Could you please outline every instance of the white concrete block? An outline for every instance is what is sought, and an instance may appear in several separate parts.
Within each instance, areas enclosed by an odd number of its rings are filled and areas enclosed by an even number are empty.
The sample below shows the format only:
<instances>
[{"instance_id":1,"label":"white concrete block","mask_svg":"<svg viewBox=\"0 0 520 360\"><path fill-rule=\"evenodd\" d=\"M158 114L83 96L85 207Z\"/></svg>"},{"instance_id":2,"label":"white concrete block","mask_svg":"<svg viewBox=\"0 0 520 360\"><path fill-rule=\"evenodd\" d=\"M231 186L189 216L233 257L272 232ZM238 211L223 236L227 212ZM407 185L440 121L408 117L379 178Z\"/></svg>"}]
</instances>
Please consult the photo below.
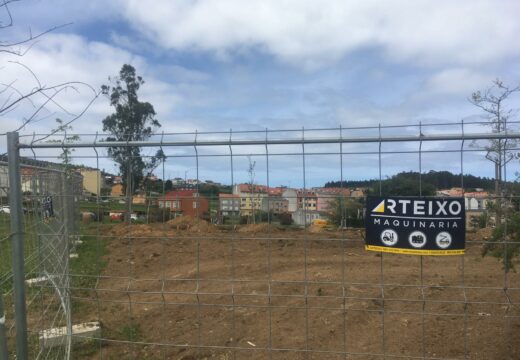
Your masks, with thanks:
<instances>
[{"instance_id":1,"label":"white concrete block","mask_svg":"<svg viewBox=\"0 0 520 360\"><path fill-rule=\"evenodd\" d=\"M82 240L76 240L73 242L75 245L79 245L83 244L83 241Z\"/></svg>"},{"instance_id":2,"label":"white concrete block","mask_svg":"<svg viewBox=\"0 0 520 360\"><path fill-rule=\"evenodd\" d=\"M43 276L35 278L25 280L25 284L30 287L36 286L40 286L45 284L48 280L47 276Z\"/></svg>"},{"instance_id":3,"label":"white concrete block","mask_svg":"<svg viewBox=\"0 0 520 360\"><path fill-rule=\"evenodd\" d=\"M78 258L80 256L76 253L71 253L70 255L69 253L69 258L72 259Z\"/></svg>"},{"instance_id":4,"label":"white concrete block","mask_svg":"<svg viewBox=\"0 0 520 360\"><path fill-rule=\"evenodd\" d=\"M67 327L59 327L40 331L39 335L40 345L45 348L65 345L67 340ZM89 322L87 323L78 324L72 326L72 342L76 343L89 340L89 338L93 338L100 337L101 333L100 322Z\"/></svg>"}]
</instances>

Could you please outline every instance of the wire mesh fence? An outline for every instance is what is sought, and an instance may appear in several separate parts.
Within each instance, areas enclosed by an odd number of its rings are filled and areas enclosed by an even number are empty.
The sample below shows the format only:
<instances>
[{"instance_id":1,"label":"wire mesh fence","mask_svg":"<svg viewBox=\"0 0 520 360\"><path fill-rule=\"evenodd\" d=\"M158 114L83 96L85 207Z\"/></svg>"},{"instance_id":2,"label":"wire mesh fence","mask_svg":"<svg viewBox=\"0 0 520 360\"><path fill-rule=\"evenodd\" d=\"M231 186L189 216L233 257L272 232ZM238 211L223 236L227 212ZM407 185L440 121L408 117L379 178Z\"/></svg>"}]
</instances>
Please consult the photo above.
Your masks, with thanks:
<instances>
[{"instance_id":1,"label":"wire mesh fence","mask_svg":"<svg viewBox=\"0 0 520 360\"><path fill-rule=\"evenodd\" d=\"M465 256L416 256L369 252L364 250L363 205L367 192L391 195L398 190L386 187L386 178L401 171L414 171L415 196L433 196L422 179L427 172L446 170L458 175L456 187L462 196L475 186L464 183L464 173L487 175L495 170L484 158L492 139L515 144L500 151L515 152L518 133L482 133L481 124L423 124L411 126L174 134L159 134L145 142L107 142L98 134L81 134L81 143L51 142L44 134L23 138L18 148L22 155L35 160L59 162L64 149L73 150L74 175L62 170L21 175L33 186L24 197L24 206L38 210L24 214L26 253L34 240L34 260L26 254L25 265L26 279L47 276L38 287L27 287L27 321L30 358L123 359L452 359L514 359L520 357L520 275L504 265L509 257L514 267L519 242L514 223L484 207L500 201L511 217L516 213L515 161L501 163L503 187L499 193L489 192L485 198L466 194L466 204L477 220L468 219ZM137 182L131 197L125 195L125 179L117 176L106 149L113 146L141 149L144 160L162 150L165 156L150 173ZM5 295L10 342L14 336L9 286ZM54 345L36 339L61 329ZM483 249L491 244L498 257L482 256ZM50 195L53 217L44 215ZM492 224L504 230L498 237L493 234ZM369 186L352 180L375 179ZM125 158L126 165L134 164L137 156ZM2 268L2 279L9 277L9 270ZM321 186L335 180L327 192ZM2 247L0 257L10 260ZM33 238L27 228L34 224Z\"/></svg>"},{"instance_id":2,"label":"wire mesh fence","mask_svg":"<svg viewBox=\"0 0 520 360\"><path fill-rule=\"evenodd\" d=\"M11 318L15 312L10 310L25 305L25 320L28 330L25 335L26 347L25 356L32 359L60 359L70 358L71 338L67 335L71 328L69 256L74 253L75 242L78 234L78 217L79 209L77 200L82 188L81 178L58 165L29 159L24 159L19 165L19 184L21 197L16 197L21 209L23 241L23 246L20 253L13 252L14 244L11 239L17 231L11 220L17 210L6 201L2 206L2 240L0 251L2 260L1 287L8 315L6 325L8 338L13 339L18 322ZM24 294L16 293L15 270L19 263L23 264L24 278L18 286ZM12 196L8 176L0 176L1 186L4 191L3 201ZM7 162L0 162L1 173L7 175ZM15 342L10 342L13 352Z\"/></svg>"}]
</instances>

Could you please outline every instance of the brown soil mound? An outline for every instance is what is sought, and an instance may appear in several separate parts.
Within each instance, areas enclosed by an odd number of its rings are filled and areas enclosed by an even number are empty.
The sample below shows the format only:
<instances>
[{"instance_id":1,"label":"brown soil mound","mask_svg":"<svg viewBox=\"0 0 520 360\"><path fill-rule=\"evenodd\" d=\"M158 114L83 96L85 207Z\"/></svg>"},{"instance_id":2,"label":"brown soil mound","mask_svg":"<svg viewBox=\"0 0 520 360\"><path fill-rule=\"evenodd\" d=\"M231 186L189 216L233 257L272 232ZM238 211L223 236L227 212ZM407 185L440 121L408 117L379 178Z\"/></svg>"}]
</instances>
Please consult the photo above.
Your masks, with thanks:
<instances>
[{"instance_id":1,"label":"brown soil mound","mask_svg":"<svg viewBox=\"0 0 520 360\"><path fill-rule=\"evenodd\" d=\"M357 229L347 229L346 232L346 236L349 238L365 239L365 230L363 229L359 229L359 228Z\"/></svg>"},{"instance_id":2,"label":"brown soil mound","mask_svg":"<svg viewBox=\"0 0 520 360\"><path fill-rule=\"evenodd\" d=\"M474 232L467 232L466 234L466 238L467 240L476 241L484 241L491 240L492 238L493 232L493 228L489 227L487 228L478 229Z\"/></svg>"},{"instance_id":3,"label":"brown soil mound","mask_svg":"<svg viewBox=\"0 0 520 360\"><path fill-rule=\"evenodd\" d=\"M168 221L167 223L172 229L181 230L186 230L193 233L210 233L217 232L215 226L204 220L187 216L182 216Z\"/></svg>"},{"instance_id":4,"label":"brown soil mound","mask_svg":"<svg viewBox=\"0 0 520 360\"><path fill-rule=\"evenodd\" d=\"M117 236L129 235L136 236L140 236L151 235L156 229L152 225L146 224L133 224L129 225L122 223L123 224L118 224L112 227L110 231L110 235Z\"/></svg>"},{"instance_id":5,"label":"brown soil mound","mask_svg":"<svg viewBox=\"0 0 520 360\"><path fill-rule=\"evenodd\" d=\"M110 235L119 236L127 233L128 231L128 227L126 224L122 223L112 226L109 232Z\"/></svg>"},{"instance_id":6,"label":"brown soil mound","mask_svg":"<svg viewBox=\"0 0 520 360\"><path fill-rule=\"evenodd\" d=\"M308 231L311 233L320 233L325 231L326 229L324 227L315 225L314 224L308 227Z\"/></svg>"},{"instance_id":7,"label":"brown soil mound","mask_svg":"<svg viewBox=\"0 0 520 360\"><path fill-rule=\"evenodd\" d=\"M261 233L259 232L265 233L272 232L276 230L277 229L273 226L269 226L269 224L265 223L262 223L258 224L252 224L241 226L238 230L238 232L243 233Z\"/></svg>"}]
</instances>

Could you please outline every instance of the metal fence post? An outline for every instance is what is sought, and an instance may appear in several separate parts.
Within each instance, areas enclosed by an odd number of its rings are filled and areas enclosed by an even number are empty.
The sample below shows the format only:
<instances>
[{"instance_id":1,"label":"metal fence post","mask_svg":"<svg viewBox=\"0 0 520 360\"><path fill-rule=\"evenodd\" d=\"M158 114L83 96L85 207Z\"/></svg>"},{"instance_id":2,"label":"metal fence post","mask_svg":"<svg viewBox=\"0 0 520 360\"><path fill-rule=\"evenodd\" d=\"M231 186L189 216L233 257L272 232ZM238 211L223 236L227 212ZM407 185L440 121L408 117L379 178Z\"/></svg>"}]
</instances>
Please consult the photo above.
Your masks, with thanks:
<instances>
[{"instance_id":1,"label":"metal fence post","mask_svg":"<svg viewBox=\"0 0 520 360\"><path fill-rule=\"evenodd\" d=\"M9 199L10 213L10 227L12 247L13 274L15 309L16 341L16 349L17 359L24 360L28 359L27 323L26 312L25 280L24 265L24 237L21 180L19 150L18 146L19 138L18 133L14 132L7 133L8 156L9 187L10 189Z\"/></svg>"},{"instance_id":2,"label":"metal fence post","mask_svg":"<svg viewBox=\"0 0 520 360\"><path fill-rule=\"evenodd\" d=\"M67 335L66 352L67 350L67 359L69 359L70 355L72 340L72 321L70 301L70 274L69 272L70 260L69 256L71 252L71 248L75 250L75 246L72 239L72 234L74 234L72 226L73 224L73 208L70 203L72 195L71 186L69 182L69 177L67 171L61 174L62 209L63 223L63 244L62 253L64 257L63 261L65 268L60 270L64 276L59 286L63 286L62 294L66 321Z\"/></svg>"},{"instance_id":3,"label":"metal fence post","mask_svg":"<svg viewBox=\"0 0 520 360\"><path fill-rule=\"evenodd\" d=\"M6 319L5 315L3 299L3 295L0 289L0 360L8 360L7 338L6 337L6 329L5 325Z\"/></svg>"}]
</instances>

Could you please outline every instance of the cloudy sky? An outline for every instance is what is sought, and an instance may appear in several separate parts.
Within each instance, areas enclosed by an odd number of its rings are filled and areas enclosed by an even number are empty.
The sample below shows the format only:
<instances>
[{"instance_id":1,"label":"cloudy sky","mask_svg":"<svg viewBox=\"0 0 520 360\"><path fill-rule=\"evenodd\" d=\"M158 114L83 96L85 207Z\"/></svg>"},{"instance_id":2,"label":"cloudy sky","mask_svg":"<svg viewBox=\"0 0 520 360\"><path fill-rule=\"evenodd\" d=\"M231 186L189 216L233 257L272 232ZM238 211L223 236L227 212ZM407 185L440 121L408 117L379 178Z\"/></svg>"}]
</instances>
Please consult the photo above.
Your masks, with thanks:
<instances>
[{"instance_id":1,"label":"cloudy sky","mask_svg":"<svg viewBox=\"0 0 520 360\"><path fill-rule=\"evenodd\" d=\"M70 119L81 112L98 89L126 63L132 64L146 81L140 94L142 99L153 104L162 127L160 131L173 132L319 128L446 122L475 121L481 113L467 101L472 91L489 87L493 79L500 78L512 85L520 83L520 20L520 2L515 0L404 1L400 0L377 1L231 0L157 0L150 2L131 0L98 1L25 0L9 5L15 26L2 29L4 39L15 41L66 23L72 23L42 36L22 58L1 53L2 84L11 84L22 92L35 88L36 81L26 67L30 68L42 84L50 85L71 81L84 82L92 87L80 85L62 92L21 133L47 133L55 127L55 118ZM82 117L73 123L74 133L94 133L101 130L101 120L111 112L107 99L100 96ZM306 181L314 186L330 178L339 178L339 157L308 157L309 171ZM270 161L272 185L290 182L295 172L301 175L292 182L301 186L303 180L301 156L290 161L281 156ZM346 156L344 176L348 178L375 177L378 172L374 157ZM21 105L0 118L0 133L18 128L45 99L35 98L33 103ZM230 176L229 158L201 159L199 177L226 181ZM418 169L417 154L408 157L388 154L384 174L390 175L396 171ZM165 176L195 177L193 158L171 159L165 170ZM457 172L460 162L426 156L422 170L445 168ZM469 153L464 171L492 176L491 164L479 162L476 155ZM237 157L235 164L238 182L246 172L247 158ZM263 178L267 165L263 157L257 157L258 178ZM237 153L258 153L259 149L236 149ZM431 129L436 131L455 132L450 127ZM115 170L109 162L102 160L106 170ZM509 103L515 109L519 103L518 96ZM5 25L9 16L4 10L1 20ZM3 103L9 96L6 90L1 94ZM360 136L373 135L367 131L354 133ZM213 149L217 153L225 154L226 149ZM78 160L89 164L91 159Z\"/></svg>"}]
</instances>

